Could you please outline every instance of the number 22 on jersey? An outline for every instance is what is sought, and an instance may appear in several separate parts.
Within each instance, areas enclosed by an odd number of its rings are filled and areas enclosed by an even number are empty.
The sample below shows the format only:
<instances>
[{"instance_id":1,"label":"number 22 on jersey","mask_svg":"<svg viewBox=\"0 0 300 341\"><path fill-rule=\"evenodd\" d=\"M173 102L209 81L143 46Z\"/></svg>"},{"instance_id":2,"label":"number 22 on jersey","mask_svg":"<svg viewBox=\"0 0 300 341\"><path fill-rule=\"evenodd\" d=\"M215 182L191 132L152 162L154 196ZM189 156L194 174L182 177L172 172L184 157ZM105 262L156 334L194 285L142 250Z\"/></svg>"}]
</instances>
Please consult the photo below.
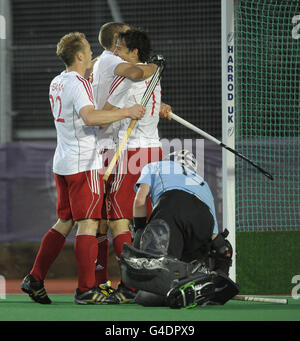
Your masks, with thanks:
<instances>
[{"instance_id":1,"label":"number 22 on jersey","mask_svg":"<svg viewBox=\"0 0 300 341\"><path fill-rule=\"evenodd\" d=\"M52 111L55 121L63 123L66 121L62 118L61 119L62 105L61 97L56 95L55 100L51 94L50 93L49 98L51 102L51 107Z\"/></svg>"}]
</instances>

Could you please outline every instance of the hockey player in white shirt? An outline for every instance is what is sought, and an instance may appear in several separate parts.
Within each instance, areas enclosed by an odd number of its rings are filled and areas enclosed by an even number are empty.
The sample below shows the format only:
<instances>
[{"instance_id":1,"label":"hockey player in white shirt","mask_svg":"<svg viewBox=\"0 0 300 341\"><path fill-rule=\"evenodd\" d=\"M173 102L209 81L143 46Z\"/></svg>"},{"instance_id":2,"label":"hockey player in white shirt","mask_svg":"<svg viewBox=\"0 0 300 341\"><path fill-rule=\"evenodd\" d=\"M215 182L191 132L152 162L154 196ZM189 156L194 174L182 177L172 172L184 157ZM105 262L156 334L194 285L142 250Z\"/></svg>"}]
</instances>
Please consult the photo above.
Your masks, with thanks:
<instances>
[{"instance_id":1,"label":"hockey player in white shirt","mask_svg":"<svg viewBox=\"0 0 300 341\"><path fill-rule=\"evenodd\" d=\"M96 235L101 217L101 211L103 199L103 181L100 169L102 161L97 148L97 126L117 121L125 118L140 119L144 116L145 109L140 105L135 105L130 108L126 108L109 112L95 109L91 84L84 77L87 68L91 66L91 60L92 54L90 45L83 34L77 32L64 35L57 46L57 55L62 59L66 66L66 71L53 79L50 86L49 98L57 132L57 146L54 157L53 168L57 190L57 209L58 221L43 237L40 248L32 269L22 282L21 289L28 294L36 302L43 304L51 303L44 287L44 280L50 267L64 246L66 237L74 227L74 222L79 223L75 241L75 251L78 274L78 287L75 294L75 304L97 304L118 303L117 299L108 298L95 285L95 261L97 257L98 247Z\"/></svg>"},{"instance_id":2,"label":"hockey player in white shirt","mask_svg":"<svg viewBox=\"0 0 300 341\"><path fill-rule=\"evenodd\" d=\"M150 100L147 105L145 116L137 124L129 138L127 144L127 148L122 154L117 166L117 171L108 178L108 192L105 199L109 225L113 238L113 244L116 256L119 260L123 247L124 243L131 243L131 235L129 227L133 217L133 204L135 196L134 186L140 175L141 170L147 163L161 160L162 156L161 144L159 138L157 126L159 121L159 116L161 100L161 88L159 82L153 92ZM139 65L146 62L149 59L151 48L150 40L145 32L136 29L132 29L125 32L120 33L117 45L117 51L120 57L129 62ZM143 95L151 78L138 82L132 82L131 80L121 77L115 77L110 90L108 100L103 109L113 110L124 107L128 105L140 102ZM121 282L117 291L111 295L117 297L120 303L130 302L135 297L134 293ZM124 120L114 124L114 136L116 141L120 141L123 137L131 120ZM151 212L151 203L149 200L149 212Z\"/></svg>"},{"instance_id":3,"label":"hockey player in white shirt","mask_svg":"<svg viewBox=\"0 0 300 341\"><path fill-rule=\"evenodd\" d=\"M94 64L90 78L94 93L95 105L97 109L102 109L106 102L109 95L109 91L115 76L128 78L134 81L138 81L149 78L156 70L157 66L153 64L136 65L132 63L125 61L115 54L116 44L119 33L131 29L127 24L118 22L108 22L101 26L98 38L100 44L104 50L101 55L94 60ZM101 214L103 218L101 221L98 235L99 251L99 255L96 266L96 285L108 282L108 265L109 243L107 236L106 211L104 206ZM113 137L113 130L114 122L106 127L98 130L98 146L102 155L104 167L107 167L114 154L116 146ZM100 287L104 290L110 290L108 284Z\"/></svg>"}]
</instances>

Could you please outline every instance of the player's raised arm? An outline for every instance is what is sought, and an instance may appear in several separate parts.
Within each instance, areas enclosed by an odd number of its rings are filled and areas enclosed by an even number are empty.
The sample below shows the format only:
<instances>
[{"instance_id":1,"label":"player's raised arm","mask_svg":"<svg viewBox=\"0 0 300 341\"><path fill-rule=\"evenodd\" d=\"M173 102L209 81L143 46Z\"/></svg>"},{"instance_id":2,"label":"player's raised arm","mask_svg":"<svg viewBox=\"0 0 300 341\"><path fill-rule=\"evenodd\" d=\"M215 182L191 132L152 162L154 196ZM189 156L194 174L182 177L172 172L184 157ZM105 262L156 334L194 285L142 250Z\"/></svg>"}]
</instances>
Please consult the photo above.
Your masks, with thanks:
<instances>
[{"instance_id":1,"label":"player's raised arm","mask_svg":"<svg viewBox=\"0 0 300 341\"><path fill-rule=\"evenodd\" d=\"M130 63L127 63L123 62L125 63L120 63L115 69L114 71L115 75L121 76L135 81L147 79L153 75L157 68L157 65L153 64L141 65L134 65Z\"/></svg>"},{"instance_id":2,"label":"player's raised arm","mask_svg":"<svg viewBox=\"0 0 300 341\"><path fill-rule=\"evenodd\" d=\"M127 63L121 63L115 68L114 73L116 75L125 77L135 81L142 80L144 80L152 76L157 69L157 65L153 63L149 64L139 65L133 64L127 60ZM121 51L122 47L119 38L116 43L116 47L115 52L116 55L121 56ZM123 34L121 32L119 35Z\"/></svg>"},{"instance_id":3,"label":"player's raised arm","mask_svg":"<svg viewBox=\"0 0 300 341\"><path fill-rule=\"evenodd\" d=\"M106 110L95 110L93 106L87 106L83 107L80 111L80 115L84 122L88 126L98 126L107 124L127 118L136 119L140 119L144 116L146 108L139 104L135 104L134 106L126 108L111 110L110 111Z\"/></svg>"}]
</instances>

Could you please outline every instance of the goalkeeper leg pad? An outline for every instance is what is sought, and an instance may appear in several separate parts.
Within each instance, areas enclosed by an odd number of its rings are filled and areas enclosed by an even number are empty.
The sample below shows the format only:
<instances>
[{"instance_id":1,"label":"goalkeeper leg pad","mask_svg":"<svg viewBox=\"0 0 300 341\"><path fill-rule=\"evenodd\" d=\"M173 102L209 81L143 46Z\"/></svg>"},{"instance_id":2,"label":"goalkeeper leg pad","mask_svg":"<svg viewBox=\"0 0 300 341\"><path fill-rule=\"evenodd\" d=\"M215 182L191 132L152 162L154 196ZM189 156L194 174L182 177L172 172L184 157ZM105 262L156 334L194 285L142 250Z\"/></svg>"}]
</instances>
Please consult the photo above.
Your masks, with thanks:
<instances>
[{"instance_id":1,"label":"goalkeeper leg pad","mask_svg":"<svg viewBox=\"0 0 300 341\"><path fill-rule=\"evenodd\" d=\"M195 267L194 264L182 262L174 258L163 255L152 254L148 252L137 249L125 242L121 256L120 265L122 281L128 286L160 295L166 295L170 289L174 280L180 280L189 277Z\"/></svg>"},{"instance_id":2,"label":"goalkeeper leg pad","mask_svg":"<svg viewBox=\"0 0 300 341\"><path fill-rule=\"evenodd\" d=\"M157 307L166 306L166 296L164 296L156 294L142 290L139 290L135 298L134 303L149 307L149 306L153 307Z\"/></svg>"}]
</instances>

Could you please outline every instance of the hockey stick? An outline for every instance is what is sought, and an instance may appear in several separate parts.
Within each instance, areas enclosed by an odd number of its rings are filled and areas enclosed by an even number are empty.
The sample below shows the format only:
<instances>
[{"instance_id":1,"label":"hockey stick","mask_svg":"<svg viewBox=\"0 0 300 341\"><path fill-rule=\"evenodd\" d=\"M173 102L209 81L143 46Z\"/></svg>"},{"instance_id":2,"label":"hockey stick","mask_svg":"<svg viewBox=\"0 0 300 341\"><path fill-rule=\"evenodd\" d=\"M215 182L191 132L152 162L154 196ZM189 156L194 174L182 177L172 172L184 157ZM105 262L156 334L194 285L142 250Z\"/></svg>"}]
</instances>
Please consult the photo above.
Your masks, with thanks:
<instances>
[{"instance_id":1,"label":"hockey stick","mask_svg":"<svg viewBox=\"0 0 300 341\"><path fill-rule=\"evenodd\" d=\"M235 150L224 144L223 143L207 133L197 127L185 120L173 113L170 113L171 118L188 128L201 135L207 139L217 144L222 147L238 156L243 159L249 163L270 179L273 180L273 176L251 160L245 156Z\"/></svg>"},{"instance_id":2,"label":"hockey stick","mask_svg":"<svg viewBox=\"0 0 300 341\"><path fill-rule=\"evenodd\" d=\"M131 120L130 124L127 130L112 159L103 177L104 182L105 180L106 182L116 164L123 149L137 122L137 120ZM164 68L164 64L162 59L162 61L153 75L141 100L141 105L146 106L158 82L160 78Z\"/></svg>"},{"instance_id":3,"label":"hockey stick","mask_svg":"<svg viewBox=\"0 0 300 341\"><path fill-rule=\"evenodd\" d=\"M232 300L248 301L257 302L272 303L281 304L288 304L288 300L286 299L268 298L259 297L249 296L248 296L237 295L233 297Z\"/></svg>"}]
</instances>

